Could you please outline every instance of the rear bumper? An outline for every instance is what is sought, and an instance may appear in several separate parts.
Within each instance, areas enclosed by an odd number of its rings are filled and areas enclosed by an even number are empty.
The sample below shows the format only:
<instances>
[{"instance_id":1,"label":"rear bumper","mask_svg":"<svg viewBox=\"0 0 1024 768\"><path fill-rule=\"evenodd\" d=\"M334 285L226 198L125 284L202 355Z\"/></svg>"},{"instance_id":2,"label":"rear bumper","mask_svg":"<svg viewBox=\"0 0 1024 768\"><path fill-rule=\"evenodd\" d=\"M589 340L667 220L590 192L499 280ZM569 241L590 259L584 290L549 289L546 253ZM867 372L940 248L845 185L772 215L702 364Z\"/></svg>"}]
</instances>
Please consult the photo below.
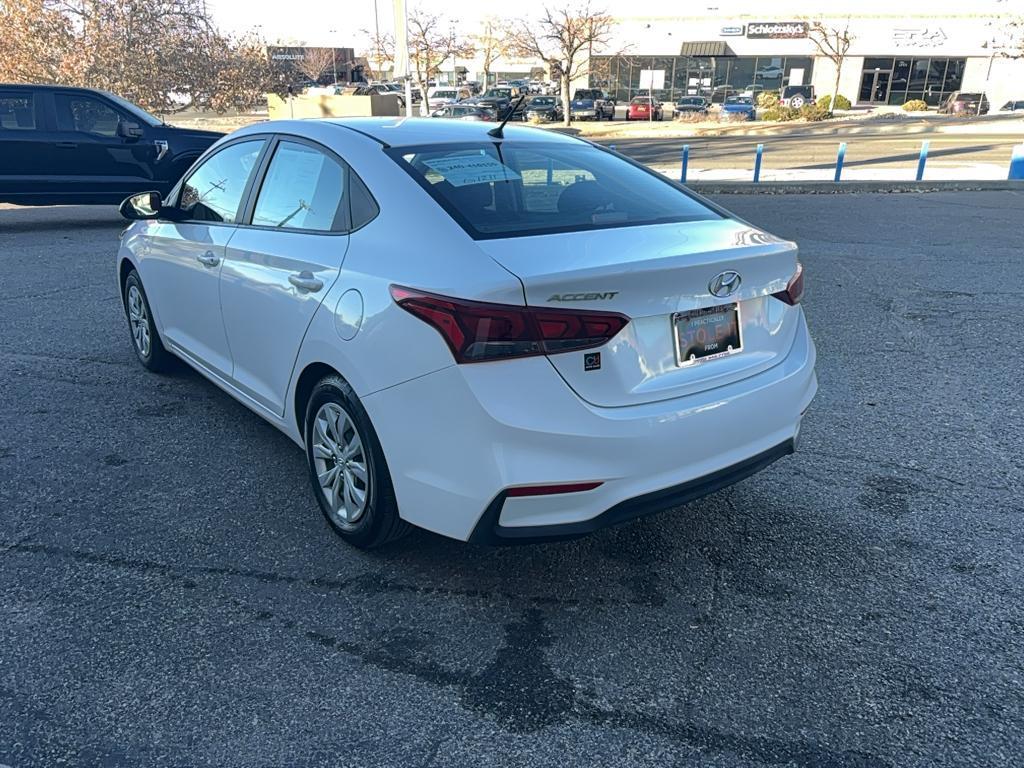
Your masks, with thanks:
<instances>
[{"instance_id":1,"label":"rear bumper","mask_svg":"<svg viewBox=\"0 0 1024 768\"><path fill-rule=\"evenodd\" d=\"M682 397L627 407L596 407L577 397L545 357L450 367L362 398L385 452L402 518L416 525L456 539L493 542L530 541L578 536L601 527L677 505L742 479L792 451L802 416L817 390L814 347L803 320L788 355L773 367L739 381ZM551 495L505 497L509 487L594 482L602 483L592 490Z\"/></svg>"},{"instance_id":2,"label":"rear bumper","mask_svg":"<svg viewBox=\"0 0 1024 768\"><path fill-rule=\"evenodd\" d=\"M794 452L796 441L793 437L755 456L705 476L668 488L623 501L595 517L578 522L541 526L501 526L501 511L507 497L503 490L486 509L469 538L472 543L492 545L521 544L573 539L586 535L602 528L626 522L674 508L729 486L754 474L781 458Z\"/></svg>"}]
</instances>

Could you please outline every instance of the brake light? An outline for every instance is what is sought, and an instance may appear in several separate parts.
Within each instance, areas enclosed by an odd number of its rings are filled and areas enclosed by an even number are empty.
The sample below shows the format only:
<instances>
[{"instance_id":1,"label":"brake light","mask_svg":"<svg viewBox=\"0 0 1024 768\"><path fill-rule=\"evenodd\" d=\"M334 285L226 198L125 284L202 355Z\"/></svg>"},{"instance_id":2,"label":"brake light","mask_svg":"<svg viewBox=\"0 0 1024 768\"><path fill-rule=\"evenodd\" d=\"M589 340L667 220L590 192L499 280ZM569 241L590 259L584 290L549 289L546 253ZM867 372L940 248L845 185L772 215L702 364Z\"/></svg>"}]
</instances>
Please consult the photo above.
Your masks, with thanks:
<instances>
[{"instance_id":1,"label":"brake light","mask_svg":"<svg viewBox=\"0 0 1024 768\"><path fill-rule=\"evenodd\" d=\"M787 284L787 288L783 291L771 294L776 298L791 306L795 306L801 301L804 291L804 269L801 263L798 262L796 272Z\"/></svg>"},{"instance_id":2,"label":"brake light","mask_svg":"<svg viewBox=\"0 0 1024 768\"><path fill-rule=\"evenodd\" d=\"M445 340L458 363L471 363L558 353L602 346L628 324L629 318L621 314L578 310L536 308L463 300L392 285L390 289L392 297L399 306L435 328Z\"/></svg>"}]
</instances>

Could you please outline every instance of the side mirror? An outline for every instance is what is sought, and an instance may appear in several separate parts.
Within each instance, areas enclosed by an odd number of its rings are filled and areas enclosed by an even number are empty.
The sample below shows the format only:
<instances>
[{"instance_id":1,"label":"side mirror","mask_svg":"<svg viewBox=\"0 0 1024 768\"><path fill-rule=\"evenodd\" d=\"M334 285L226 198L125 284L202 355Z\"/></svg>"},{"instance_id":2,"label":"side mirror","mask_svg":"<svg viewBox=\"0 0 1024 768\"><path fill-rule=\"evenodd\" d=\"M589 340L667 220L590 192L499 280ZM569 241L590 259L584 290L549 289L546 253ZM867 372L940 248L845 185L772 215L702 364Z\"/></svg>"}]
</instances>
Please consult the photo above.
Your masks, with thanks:
<instances>
[{"instance_id":1,"label":"side mirror","mask_svg":"<svg viewBox=\"0 0 1024 768\"><path fill-rule=\"evenodd\" d=\"M143 137L143 131L140 125L134 122L121 120L118 124L117 132L120 137L131 139L137 139Z\"/></svg>"},{"instance_id":2,"label":"side mirror","mask_svg":"<svg viewBox=\"0 0 1024 768\"><path fill-rule=\"evenodd\" d=\"M159 191L149 191L136 194L125 199L120 206L119 211L124 218L131 220L155 219L160 215L162 208L162 197Z\"/></svg>"}]
</instances>

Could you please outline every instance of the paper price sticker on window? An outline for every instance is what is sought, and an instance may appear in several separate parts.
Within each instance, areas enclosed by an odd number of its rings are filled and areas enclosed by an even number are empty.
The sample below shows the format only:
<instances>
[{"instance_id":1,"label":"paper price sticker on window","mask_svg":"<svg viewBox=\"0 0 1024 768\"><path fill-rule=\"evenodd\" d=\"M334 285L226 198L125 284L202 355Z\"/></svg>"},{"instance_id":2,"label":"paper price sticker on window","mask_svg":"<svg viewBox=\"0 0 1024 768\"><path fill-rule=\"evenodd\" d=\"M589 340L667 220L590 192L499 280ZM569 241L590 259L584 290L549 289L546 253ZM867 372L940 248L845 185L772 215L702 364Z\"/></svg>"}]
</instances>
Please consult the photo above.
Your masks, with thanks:
<instances>
[{"instance_id":1,"label":"paper price sticker on window","mask_svg":"<svg viewBox=\"0 0 1024 768\"><path fill-rule=\"evenodd\" d=\"M456 187L500 181L520 180L520 176L514 171L489 155L474 155L470 156L453 156L424 160L425 164L439 174L448 182Z\"/></svg>"}]
</instances>

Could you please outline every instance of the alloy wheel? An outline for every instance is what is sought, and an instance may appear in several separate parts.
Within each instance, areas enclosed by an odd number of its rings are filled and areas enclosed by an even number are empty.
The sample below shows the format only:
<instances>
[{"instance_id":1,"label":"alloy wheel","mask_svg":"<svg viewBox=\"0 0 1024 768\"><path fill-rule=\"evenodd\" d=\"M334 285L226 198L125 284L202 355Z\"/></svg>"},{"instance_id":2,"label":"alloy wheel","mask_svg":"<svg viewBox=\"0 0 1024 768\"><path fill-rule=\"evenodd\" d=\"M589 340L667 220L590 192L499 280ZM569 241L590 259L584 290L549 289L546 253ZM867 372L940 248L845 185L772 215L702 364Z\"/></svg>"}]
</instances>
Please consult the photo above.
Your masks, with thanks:
<instances>
[{"instance_id":1,"label":"alloy wheel","mask_svg":"<svg viewBox=\"0 0 1024 768\"><path fill-rule=\"evenodd\" d=\"M128 312L130 325L135 345L140 355L144 358L148 358L151 350L151 340L149 319L145 303L139 288L135 285L130 285L128 292Z\"/></svg>"},{"instance_id":2,"label":"alloy wheel","mask_svg":"<svg viewBox=\"0 0 1024 768\"><path fill-rule=\"evenodd\" d=\"M369 498L370 484L367 454L362 438L348 414L337 402L326 402L318 410L313 423L312 453L316 475L333 520L340 528L351 529L364 516Z\"/></svg>"}]
</instances>

